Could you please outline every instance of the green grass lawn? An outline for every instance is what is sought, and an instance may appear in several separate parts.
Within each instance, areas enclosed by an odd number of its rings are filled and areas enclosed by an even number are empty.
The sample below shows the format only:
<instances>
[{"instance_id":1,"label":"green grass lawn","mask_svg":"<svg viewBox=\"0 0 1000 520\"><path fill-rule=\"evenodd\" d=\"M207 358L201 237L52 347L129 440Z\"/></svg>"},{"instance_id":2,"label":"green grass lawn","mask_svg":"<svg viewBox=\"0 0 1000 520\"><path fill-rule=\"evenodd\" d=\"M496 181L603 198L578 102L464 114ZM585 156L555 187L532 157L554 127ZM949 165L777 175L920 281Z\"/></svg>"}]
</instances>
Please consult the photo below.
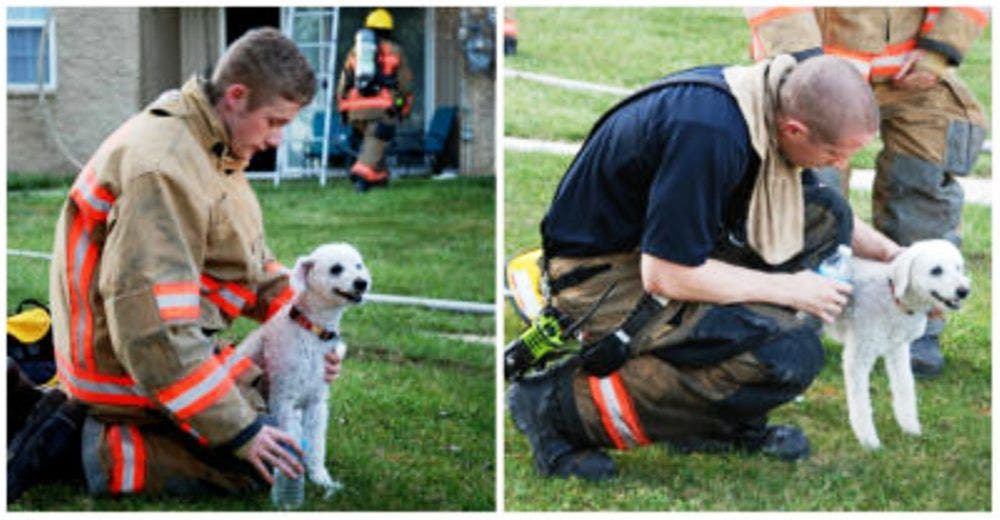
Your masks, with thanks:
<instances>
[{"instance_id":1,"label":"green grass lawn","mask_svg":"<svg viewBox=\"0 0 1000 520\"><path fill-rule=\"evenodd\" d=\"M341 326L349 351L342 377L332 387L328 464L332 475L347 487L329 501L323 501L313 488L307 498L306 510L413 511L417 510L490 511L495 510L494 346L455 338L460 335L490 339L495 333L494 316L462 314L383 304L366 304L347 313ZM359 247L373 275L373 292L492 303L494 291L494 178L446 181L414 180L395 181L389 189L358 195L342 180L321 189L315 181L287 183L278 188L262 183L255 185L263 209L269 245L284 265L293 265L296 257L327 241L348 241ZM45 486L32 490L10 510L269 510L270 504L266 495L192 500L144 498L94 499L69 486ZM8 248L49 252L56 216L65 196L65 185L54 188L8 192ZM8 256L8 308L27 296L47 300L47 261ZM254 326L249 320L240 320L225 336L238 340ZM20 178L7 187L31 184Z\"/></svg>"},{"instance_id":2,"label":"green grass lawn","mask_svg":"<svg viewBox=\"0 0 1000 520\"><path fill-rule=\"evenodd\" d=\"M749 30L740 8L645 8L609 9L550 8L542 9L518 8L516 12L520 30L517 55L507 57L506 67L596 83L631 88L637 88L671 72L705 64L749 63ZM505 82L505 135L549 140L578 141L583 140L595 120L620 97L613 94L575 91L509 77ZM960 68L960 75L990 114L991 108L990 40L991 30L989 25L969 51ZM880 145L876 140L857 154L851 162L855 168L873 168ZM977 176L989 176L991 172L989 155L980 156L973 173Z\"/></svg>"},{"instance_id":3,"label":"green grass lawn","mask_svg":"<svg viewBox=\"0 0 1000 520\"><path fill-rule=\"evenodd\" d=\"M505 425L505 508L510 511L545 510L676 510L680 511L775 510L802 511L831 510L901 511L920 510L989 510L991 506L991 369L990 346L991 259L990 208L969 205L965 209L963 248L975 291L962 311L950 317L942 342L947 365L944 375L917 384L924 435L918 439L905 438L892 418L884 370L879 368L873 378L873 400L883 449L876 453L864 453L848 426L841 371L839 344L828 342L825 368L801 400L778 408L772 416L776 423L793 423L802 427L812 441L813 455L809 460L791 465L752 455L673 455L657 446L614 455L621 477L608 484L594 485L576 481L541 479L533 469L527 442L507 417ZM539 245L538 224L571 157L542 154L506 153L505 256ZM509 305L505 312L505 339L513 339L524 327ZM869 193L852 193L852 205L863 218L870 218Z\"/></svg>"}]
</instances>

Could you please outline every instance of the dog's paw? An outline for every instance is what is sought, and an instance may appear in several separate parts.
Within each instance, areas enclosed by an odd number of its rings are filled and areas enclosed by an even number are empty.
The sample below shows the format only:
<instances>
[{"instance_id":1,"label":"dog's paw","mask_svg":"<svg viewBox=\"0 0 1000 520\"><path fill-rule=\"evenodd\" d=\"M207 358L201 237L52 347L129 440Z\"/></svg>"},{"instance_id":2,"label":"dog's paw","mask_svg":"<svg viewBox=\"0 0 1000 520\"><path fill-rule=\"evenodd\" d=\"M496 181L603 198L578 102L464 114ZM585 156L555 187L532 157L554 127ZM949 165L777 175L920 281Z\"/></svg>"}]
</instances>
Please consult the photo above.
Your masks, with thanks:
<instances>
[{"instance_id":1,"label":"dog's paw","mask_svg":"<svg viewBox=\"0 0 1000 520\"><path fill-rule=\"evenodd\" d=\"M324 467L318 470L309 472L309 480L314 484L322 488L324 492L324 499L329 499L337 492L343 489L343 484L338 481L332 479L329 473Z\"/></svg>"},{"instance_id":2,"label":"dog's paw","mask_svg":"<svg viewBox=\"0 0 1000 520\"><path fill-rule=\"evenodd\" d=\"M914 421L913 423L907 424L901 424L901 428L904 433L915 436L921 436L921 427L919 422Z\"/></svg>"},{"instance_id":3,"label":"dog's paw","mask_svg":"<svg viewBox=\"0 0 1000 520\"><path fill-rule=\"evenodd\" d=\"M870 451L874 451L879 449L881 445L879 439L876 437L859 437L859 441L864 449Z\"/></svg>"}]
</instances>

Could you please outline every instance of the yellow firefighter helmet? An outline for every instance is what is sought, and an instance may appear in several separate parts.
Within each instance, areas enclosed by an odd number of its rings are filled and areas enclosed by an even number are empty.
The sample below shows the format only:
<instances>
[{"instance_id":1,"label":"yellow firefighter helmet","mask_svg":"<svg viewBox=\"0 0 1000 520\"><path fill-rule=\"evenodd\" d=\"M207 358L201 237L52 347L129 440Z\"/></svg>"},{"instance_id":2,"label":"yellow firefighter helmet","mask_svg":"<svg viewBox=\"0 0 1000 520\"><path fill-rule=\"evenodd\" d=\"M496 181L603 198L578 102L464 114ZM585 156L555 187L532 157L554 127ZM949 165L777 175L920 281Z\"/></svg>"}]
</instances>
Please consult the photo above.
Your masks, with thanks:
<instances>
[{"instance_id":1,"label":"yellow firefighter helmet","mask_svg":"<svg viewBox=\"0 0 1000 520\"><path fill-rule=\"evenodd\" d=\"M369 13L365 20L365 27L374 29L393 30L393 20L391 14L386 9L378 8Z\"/></svg>"}]
</instances>

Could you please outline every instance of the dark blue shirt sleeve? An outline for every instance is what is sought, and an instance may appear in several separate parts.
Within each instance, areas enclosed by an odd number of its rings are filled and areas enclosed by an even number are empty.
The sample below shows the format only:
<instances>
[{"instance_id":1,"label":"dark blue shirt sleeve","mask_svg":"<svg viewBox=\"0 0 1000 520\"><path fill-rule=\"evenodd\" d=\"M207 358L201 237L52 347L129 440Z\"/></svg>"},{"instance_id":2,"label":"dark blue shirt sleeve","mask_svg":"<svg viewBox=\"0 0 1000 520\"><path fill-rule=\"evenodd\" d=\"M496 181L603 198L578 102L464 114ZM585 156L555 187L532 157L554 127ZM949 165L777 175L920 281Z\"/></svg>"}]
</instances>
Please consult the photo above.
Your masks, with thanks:
<instances>
[{"instance_id":1,"label":"dark blue shirt sleeve","mask_svg":"<svg viewBox=\"0 0 1000 520\"><path fill-rule=\"evenodd\" d=\"M706 261L721 233L725 209L733 192L746 172L749 157L746 143L738 142L731 133L719 127L696 122L674 120L663 129L664 138L660 143L659 163L651 184L641 244L642 252L670 262L696 267Z\"/></svg>"}]
</instances>

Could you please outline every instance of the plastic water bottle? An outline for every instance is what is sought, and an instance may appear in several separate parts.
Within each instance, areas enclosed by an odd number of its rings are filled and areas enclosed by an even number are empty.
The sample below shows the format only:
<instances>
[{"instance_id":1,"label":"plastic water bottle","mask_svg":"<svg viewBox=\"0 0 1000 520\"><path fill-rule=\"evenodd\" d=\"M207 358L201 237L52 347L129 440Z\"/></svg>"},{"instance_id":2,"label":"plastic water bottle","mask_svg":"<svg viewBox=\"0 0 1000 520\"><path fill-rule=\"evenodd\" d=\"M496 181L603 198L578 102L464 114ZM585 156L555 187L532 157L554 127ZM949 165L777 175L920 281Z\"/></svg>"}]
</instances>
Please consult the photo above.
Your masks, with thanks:
<instances>
[{"instance_id":1,"label":"plastic water bottle","mask_svg":"<svg viewBox=\"0 0 1000 520\"><path fill-rule=\"evenodd\" d=\"M852 250L849 246L840 244L835 252L822 261L815 271L820 275L850 284L852 280L851 264Z\"/></svg>"},{"instance_id":2,"label":"plastic water bottle","mask_svg":"<svg viewBox=\"0 0 1000 520\"><path fill-rule=\"evenodd\" d=\"M289 477L276 466L273 471L273 484L271 490L271 500L276 509L287 511L300 509L304 505L305 485L305 479L304 475L294 479ZM284 445L282 446L296 457L301 463L302 461L291 447ZM302 445L304 451L306 448L304 442Z\"/></svg>"},{"instance_id":3,"label":"plastic water bottle","mask_svg":"<svg viewBox=\"0 0 1000 520\"><path fill-rule=\"evenodd\" d=\"M851 266L852 250L849 246L840 244L836 251L823 260L814 270L817 274L849 284L852 284L852 271ZM808 322L818 329L822 327L823 323L820 319L803 311L796 312L796 318L800 321Z\"/></svg>"}]
</instances>

